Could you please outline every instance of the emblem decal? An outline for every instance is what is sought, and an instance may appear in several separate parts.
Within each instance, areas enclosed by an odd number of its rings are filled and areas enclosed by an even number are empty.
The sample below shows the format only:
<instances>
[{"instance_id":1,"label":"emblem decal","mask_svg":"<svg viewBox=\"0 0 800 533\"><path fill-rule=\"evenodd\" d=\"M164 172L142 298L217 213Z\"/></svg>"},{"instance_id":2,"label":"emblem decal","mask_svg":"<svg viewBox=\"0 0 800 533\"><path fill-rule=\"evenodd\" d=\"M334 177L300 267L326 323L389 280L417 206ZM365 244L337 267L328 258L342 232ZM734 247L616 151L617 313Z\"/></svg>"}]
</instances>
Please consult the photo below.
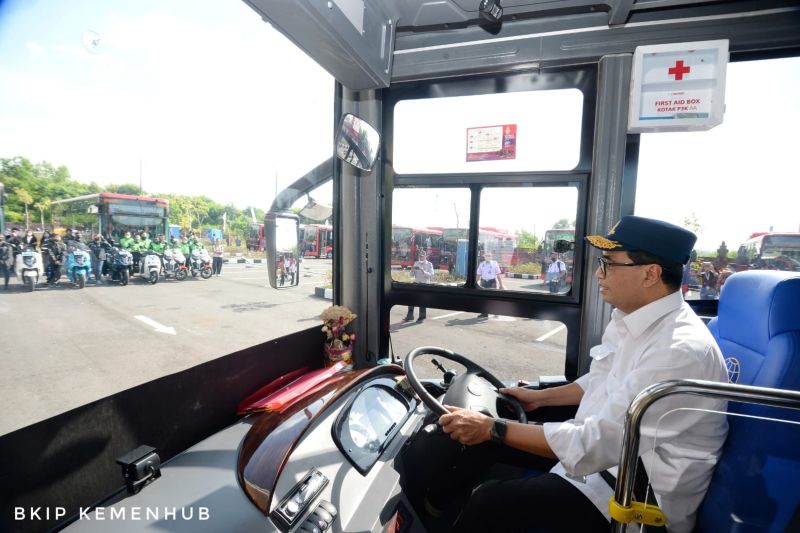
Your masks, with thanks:
<instances>
[{"instance_id":1,"label":"emblem decal","mask_svg":"<svg viewBox=\"0 0 800 533\"><path fill-rule=\"evenodd\" d=\"M729 382L734 384L738 383L740 376L740 364L739 360L733 357L729 357L725 359L725 363L729 379Z\"/></svg>"},{"instance_id":2,"label":"emblem decal","mask_svg":"<svg viewBox=\"0 0 800 533\"><path fill-rule=\"evenodd\" d=\"M604 237L598 236L587 236L586 239L594 246L601 249L612 249L617 248L622 246L621 244L615 241L610 240Z\"/></svg>"}]
</instances>

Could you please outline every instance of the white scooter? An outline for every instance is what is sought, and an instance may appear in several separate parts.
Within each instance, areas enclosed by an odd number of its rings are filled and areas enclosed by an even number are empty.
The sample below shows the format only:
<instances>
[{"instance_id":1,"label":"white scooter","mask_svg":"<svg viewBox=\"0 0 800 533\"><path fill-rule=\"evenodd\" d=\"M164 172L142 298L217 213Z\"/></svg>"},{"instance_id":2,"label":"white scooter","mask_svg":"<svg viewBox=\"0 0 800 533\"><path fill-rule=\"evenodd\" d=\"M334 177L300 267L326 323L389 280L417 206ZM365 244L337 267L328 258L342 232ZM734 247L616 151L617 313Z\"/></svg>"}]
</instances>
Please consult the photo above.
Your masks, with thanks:
<instances>
[{"instance_id":1,"label":"white scooter","mask_svg":"<svg viewBox=\"0 0 800 533\"><path fill-rule=\"evenodd\" d=\"M28 292L34 291L36 285L43 276L43 264L41 254L34 249L30 248L23 251L16 256L15 263L15 271L17 279L23 284Z\"/></svg>"},{"instance_id":2,"label":"white scooter","mask_svg":"<svg viewBox=\"0 0 800 533\"><path fill-rule=\"evenodd\" d=\"M139 274L146 279L151 284L157 284L162 267L161 258L159 254L151 252L143 252L139 261Z\"/></svg>"}]
</instances>

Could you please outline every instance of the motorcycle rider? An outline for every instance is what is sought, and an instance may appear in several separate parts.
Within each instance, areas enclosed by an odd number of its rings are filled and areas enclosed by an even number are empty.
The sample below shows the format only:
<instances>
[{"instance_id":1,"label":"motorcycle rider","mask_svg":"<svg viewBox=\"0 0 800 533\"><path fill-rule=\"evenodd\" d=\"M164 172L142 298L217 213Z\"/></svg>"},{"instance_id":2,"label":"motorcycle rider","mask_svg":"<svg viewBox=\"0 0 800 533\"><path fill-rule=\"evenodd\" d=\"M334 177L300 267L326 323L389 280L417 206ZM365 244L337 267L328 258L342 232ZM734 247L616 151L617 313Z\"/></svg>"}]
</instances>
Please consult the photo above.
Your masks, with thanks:
<instances>
[{"instance_id":1,"label":"motorcycle rider","mask_svg":"<svg viewBox=\"0 0 800 533\"><path fill-rule=\"evenodd\" d=\"M58 285L61 274L60 270L63 263L66 250L66 246L62 241L61 236L57 234L53 234L43 247L49 259L46 272L48 285Z\"/></svg>"},{"instance_id":2,"label":"motorcycle rider","mask_svg":"<svg viewBox=\"0 0 800 533\"><path fill-rule=\"evenodd\" d=\"M147 231L143 231L141 235L141 251L147 251L151 249L151 245L153 241L150 239L149 234Z\"/></svg>"},{"instance_id":3,"label":"motorcycle rider","mask_svg":"<svg viewBox=\"0 0 800 533\"><path fill-rule=\"evenodd\" d=\"M98 285L102 284L102 276L103 264L106 260L109 248L108 244L98 232L88 246L92 255L92 268L95 278L95 283Z\"/></svg>"},{"instance_id":4,"label":"motorcycle rider","mask_svg":"<svg viewBox=\"0 0 800 533\"><path fill-rule=\"evenodd\" d=\"M166 243L165 240L164 235L158 235L155 240L150 245L150 250L154 252L162 255L166 247Z\"/></svg>"},{"instance_id":5,"label":"motorcycle rider","mask_svg":"<svg viewBox=\"0 0 800 533\"><path fill-rule=\"evenodd\" d=\"M146 250L143 248L142 243L141 236L137 233L133 238L133 242L130 248L132 254L133 264L133 270L135 274L139 271L139 263L142 252Z\"/></svg>"},{"instance_id":6,"label":"motorcycle rider","mask_svg":"<svg viewBox=\"0 0 800 533\"><path fill-rule=\"evenodd\" d=\"M9 280L14 259L13 247L6 242L4 235L0 234L0 274L4 279L4 289L8 291Z\"/></svg>"},{"instance_id":7,"label":"motorcycle rider","mask_svg":"<svg viewBox=\"0 0 800 533\"><path fill-rule=\"evenodd\" d=\"M22 238L21 245L22 250L32 250L37 251L39 244L37 239L34 235L32 230L28 229L24 237Z\"/></svg>"},{"instance_id":8,"label":"motorcycle rider","mask_svg":"<svg viewBox=\"0 0 800 533\"><path fill-rule=\"evenodd\" d=\"M133 247L134 240L131 235L131 231L126 231L123 237L119 240L119 246L124 249L131 251L132 245Z\"/></svg>"}]
</instances>

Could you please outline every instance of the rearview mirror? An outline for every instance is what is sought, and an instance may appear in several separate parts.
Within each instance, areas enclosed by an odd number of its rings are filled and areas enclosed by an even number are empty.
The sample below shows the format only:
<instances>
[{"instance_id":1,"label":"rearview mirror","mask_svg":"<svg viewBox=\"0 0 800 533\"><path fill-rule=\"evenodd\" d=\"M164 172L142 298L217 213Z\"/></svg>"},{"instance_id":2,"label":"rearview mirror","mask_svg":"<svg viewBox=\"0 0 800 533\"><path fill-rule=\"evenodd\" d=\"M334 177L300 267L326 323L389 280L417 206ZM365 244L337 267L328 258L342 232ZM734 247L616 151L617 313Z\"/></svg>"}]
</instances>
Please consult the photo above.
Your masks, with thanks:
<instances>
[{"instance_id":1,"label":"rearview mirror","mask_svg":"<svg viewBox=\"0 0 800 533\"><path fill-rule=\"evenodd\" d=\"M299 247L299 217L292 213L270 213L265 216L265 243L269 282L271 287L279 289L293 287L299 285L300 264Z\"/></svg>"},{"instance_id":2,"label":"rearview mirror","mask_svg":"<svg viewBox=\"0 0 800 533\"><path fill-rule=\"evenodd\" d=\"M362 170L371 171L376 161L380 142L380 135L377 130L361 118L349 113L342 118L336 140L336 154L340 159Z\"/></svg>"}]
</instances>

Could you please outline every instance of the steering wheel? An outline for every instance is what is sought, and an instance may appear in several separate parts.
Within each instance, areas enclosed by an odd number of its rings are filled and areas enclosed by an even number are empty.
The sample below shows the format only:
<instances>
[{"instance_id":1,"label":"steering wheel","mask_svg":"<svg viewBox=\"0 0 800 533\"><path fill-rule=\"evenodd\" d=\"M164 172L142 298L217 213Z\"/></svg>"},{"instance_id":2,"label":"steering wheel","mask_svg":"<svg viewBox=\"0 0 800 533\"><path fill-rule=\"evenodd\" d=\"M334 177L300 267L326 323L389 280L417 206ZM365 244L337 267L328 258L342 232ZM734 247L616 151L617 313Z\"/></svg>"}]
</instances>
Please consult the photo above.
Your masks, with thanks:
<instances>
[{"instance_id":1,"label":"steering wheel","mask_svg":"<svg viewBox=\"0 0 800 533\"><path fill-rule=\"evenodd\" d=\"M435 355L458 363L466 367L466 373L455 378L451 384L444 398L445 402L449 404L481 412L494 418L499 418L497 410L498 400L507 405L513 410L519 423L527 423L527 417L523 407L516 398L500 393L498 389L505 386L502 382L489 372L466 357L453 351L442 348L430 346L423 346L412 350L407 354L404 365L409 382L424 404L434 413L438 415L448 414L448 410L423 387L414 370L413 363L418 356L425 354Z\"/></svg>"}]
</instances>

